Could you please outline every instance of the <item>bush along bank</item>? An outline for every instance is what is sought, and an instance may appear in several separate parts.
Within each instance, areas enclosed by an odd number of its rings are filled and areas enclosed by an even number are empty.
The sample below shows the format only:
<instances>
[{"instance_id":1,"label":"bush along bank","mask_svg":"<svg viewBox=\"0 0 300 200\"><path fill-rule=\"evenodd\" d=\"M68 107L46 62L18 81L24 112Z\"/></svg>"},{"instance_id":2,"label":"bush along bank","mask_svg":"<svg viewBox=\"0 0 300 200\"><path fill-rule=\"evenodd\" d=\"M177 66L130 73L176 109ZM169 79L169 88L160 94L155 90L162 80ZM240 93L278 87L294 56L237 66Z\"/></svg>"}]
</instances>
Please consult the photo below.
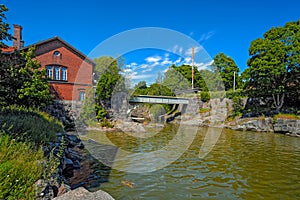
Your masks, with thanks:
<instances>
[{"instance_id":1,"label":"bush along bank","mask_svg":"<svg viewBox=\"0 0 300 200\"><path fill-rule=\"evenodd\" d=\"M61 123L45 113L35 110L27 108L14 106L0 108L0 146L1 151L0 166L0 175L1 179L0 184L0 199L34 199L36 196L36 187L34 186L34 182L41 177L45 178L46 177L44 172L51 168L56 167L48 161L44 154L42 146L47 144L51 141L55 141L56 133L64 130Z\"/></svg>"},{"instance_id":2,"label":"bush along bank","mask_svg":"<svg viewBox=\"0 0 300 200\"><path fill-rule=\"evenodd\" d=\"M28 108L13 106L0 108L0 199L51 199L70 190L96 182L99 177L93 174L92 170L88 170L84 177L79 180L75 180L79 175L75 173L80 169L84 159L82 154L84 146L81 140L75 135L71 135L64 132L62 123L44 112Z\"/></svg>"}]
</instances>

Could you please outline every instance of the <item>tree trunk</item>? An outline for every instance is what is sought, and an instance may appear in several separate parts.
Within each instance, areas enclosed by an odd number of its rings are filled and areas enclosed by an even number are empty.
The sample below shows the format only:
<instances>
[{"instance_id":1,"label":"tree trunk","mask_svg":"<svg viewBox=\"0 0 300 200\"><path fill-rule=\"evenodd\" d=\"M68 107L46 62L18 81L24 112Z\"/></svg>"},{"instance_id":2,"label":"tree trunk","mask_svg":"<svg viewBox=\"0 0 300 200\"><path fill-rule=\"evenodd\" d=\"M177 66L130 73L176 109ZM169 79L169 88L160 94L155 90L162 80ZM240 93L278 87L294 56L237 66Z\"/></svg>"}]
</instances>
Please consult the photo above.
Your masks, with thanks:
<instances>
[{"instance_id":1,"label":"tree trunk","mask_svg":"<svg viewBox=\"0 0 300 200\"><path fill-rule=\"evenodd\" d=\"M284 103L285 94L281 94L283 95L281 97L280 94L273 94L272 97L273 95L273 99L275 107L277 112L281 112L280 111Z\"/></svg>"}]
</instances>

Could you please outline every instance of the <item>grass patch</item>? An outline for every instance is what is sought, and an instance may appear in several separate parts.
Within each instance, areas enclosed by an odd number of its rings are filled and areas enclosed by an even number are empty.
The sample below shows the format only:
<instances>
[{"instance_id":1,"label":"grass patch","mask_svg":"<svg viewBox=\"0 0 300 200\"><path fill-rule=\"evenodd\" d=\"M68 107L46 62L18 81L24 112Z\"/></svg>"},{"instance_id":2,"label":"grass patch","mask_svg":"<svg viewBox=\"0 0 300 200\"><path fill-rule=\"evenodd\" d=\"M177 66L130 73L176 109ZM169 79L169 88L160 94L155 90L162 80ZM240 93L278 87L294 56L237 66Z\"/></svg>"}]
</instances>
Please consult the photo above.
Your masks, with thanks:
<instances>
[{"instance_id":1,"label":"grass patch","mask_svg":"<svg viewBox=\"0 0 300 200\"><path fill-rule=\"evenodd\" d=\"M0 109L0 130L8 134L12 139L16 139L18 141L31 142L38 146L47 142L55 140L56 133L63 131L62 123L55 119L51 116L43 112L32 109L14 106L6 107Z\"/></svg>"},{"instance_id":2,"label":"grass patch","mask_svg":"<svg viewBox=\"0 0 300 200\"><path fill-rule=\"evenodd\" d=\"M28 143L18 142L2 132L0 132L0 192L0 199L34 199L36 194L36 189L34 183L41 177L43 169L43 165L40 163L43 159L43 153L42 149L36 150Z\"/></svg>"},{"instance_id":3,"label":"grass patch","mask_svg":"<svg viewBox=\"0 0 300 200\"><path fill-rule=\"evenodd\" d=\"M281 119L298 120L300 120L300 116L298 116L294 114L280 114L282 113L278 114L274 116L274 120Z\"/></svg>"},{"instance_id":4,"label":"grass patch","mask_svg":"<svg viewBox=\"0 0 300 200\"><path fill-rule=\"evenodd\" d=\"M199 111L200 114L210 112L212 110L209 108L200 108Z\"/></svg>"}]
</instances>

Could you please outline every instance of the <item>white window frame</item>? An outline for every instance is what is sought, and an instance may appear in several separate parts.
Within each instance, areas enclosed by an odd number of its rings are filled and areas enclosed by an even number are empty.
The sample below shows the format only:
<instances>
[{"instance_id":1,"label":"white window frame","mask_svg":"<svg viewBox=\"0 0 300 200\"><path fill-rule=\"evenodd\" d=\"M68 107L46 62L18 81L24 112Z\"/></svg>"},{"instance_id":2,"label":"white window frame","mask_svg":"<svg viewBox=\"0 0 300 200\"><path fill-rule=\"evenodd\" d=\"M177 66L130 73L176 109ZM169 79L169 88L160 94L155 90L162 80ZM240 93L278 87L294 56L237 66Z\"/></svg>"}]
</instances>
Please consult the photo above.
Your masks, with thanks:
<instances>
[{"instance_id":1,"label":"white window frame","mask_svg":"<svg viewBox=\"0 0 300 200\"><path fill-rule=\"evenodd\" d=\"M67 71L68 71L66 67L61 67L61 71L62 75L61 76L61 80L66 81L68 80Z\"/></svg>"}]
</instances>

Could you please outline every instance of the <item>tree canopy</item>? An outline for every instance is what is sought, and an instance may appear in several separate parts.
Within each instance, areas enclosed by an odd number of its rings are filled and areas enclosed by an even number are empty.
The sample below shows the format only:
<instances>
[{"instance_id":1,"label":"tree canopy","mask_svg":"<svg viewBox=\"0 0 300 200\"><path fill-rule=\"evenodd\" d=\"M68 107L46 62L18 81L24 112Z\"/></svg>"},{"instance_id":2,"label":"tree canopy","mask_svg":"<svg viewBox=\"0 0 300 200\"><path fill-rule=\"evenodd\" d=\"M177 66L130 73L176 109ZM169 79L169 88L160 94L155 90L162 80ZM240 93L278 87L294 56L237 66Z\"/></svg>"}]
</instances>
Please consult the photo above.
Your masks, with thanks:
<instances>
[{"instance_id":1,"label":"tree canopy","mask_svg":"<svg viewBox=\"0 0 300 200\"><path fill-rule=\"evenodd\" d=\"M114 92L122 87L122 78L119 72L121 71L118 65L118 64L117 60L112 58L113 57L100 57L102 58L95 59L96 65L96 72L99 77L96 87L95 98L97 118L99 119L103 119L106 115L105 111L106 101L110 101L109 100Z\"/></svg>"},{"instance_id":2,"label":"tree canopy","mask_svg":"<svg viewBox=\"0 0 300 200\"><path fill-rule=\"evenodd\" d=\"M281 109L287 96L299 91L300 63L300 19L299 21L286 23L284 27L274 27L264 33L263 38L259 38L251 42L249 53L250 57L247 63L249 67L244 71L243 76L247 80L246 87L249 91L249 95L253 97L269 97L273 98L274 105L277 111Z\"/></svg>"},{"instance_id":3,"label":"tree canopy","mask_svg":"<svg viewBox=\"0 0 300 200\"><path fill-rule=\"evenodd\" d=\"M5 43L3 42L5 41L9 41L13 39L13 38L8 32L9 28L9 24L5 22L6 20L5 12L9 11L8 10L8 8L4 5L0 4L0 50L1 52L1 48L6 47Z\"/></svg>"},{"instance_id":4,"label":"tree canopy","mask_svg":"<svg viewBox=\"0 0 300 200\"><path fill-rule=\"evenodd\" d=\"M228 56L223 53L219 53L214 57L214 61L211 67L219 73L221 77L226 91L233 89L234 83L234 72L236 77L235 83L239 82L238 81L238 75L239 69L238 67L232 58Z\"/></svg>"},{"instance_id":5,"label":"tree canopy","mask_svg":"<svg viewBox=\"0 0 300 200\"><path fill-rule=\"evenodd\" d=\"M34 48L30 48L26 51L22 52L16 51L10 54L1 54L0 83L0 105L7 105L14 104L23 105L27 107L33 106L34 107L42 107L49 103L53 99L53 95L51 93L49 89L49 85L45 77L46 73L45 69L41 69L41 67L37 60L34 59Z\"/></svg>"}]
</instances>

